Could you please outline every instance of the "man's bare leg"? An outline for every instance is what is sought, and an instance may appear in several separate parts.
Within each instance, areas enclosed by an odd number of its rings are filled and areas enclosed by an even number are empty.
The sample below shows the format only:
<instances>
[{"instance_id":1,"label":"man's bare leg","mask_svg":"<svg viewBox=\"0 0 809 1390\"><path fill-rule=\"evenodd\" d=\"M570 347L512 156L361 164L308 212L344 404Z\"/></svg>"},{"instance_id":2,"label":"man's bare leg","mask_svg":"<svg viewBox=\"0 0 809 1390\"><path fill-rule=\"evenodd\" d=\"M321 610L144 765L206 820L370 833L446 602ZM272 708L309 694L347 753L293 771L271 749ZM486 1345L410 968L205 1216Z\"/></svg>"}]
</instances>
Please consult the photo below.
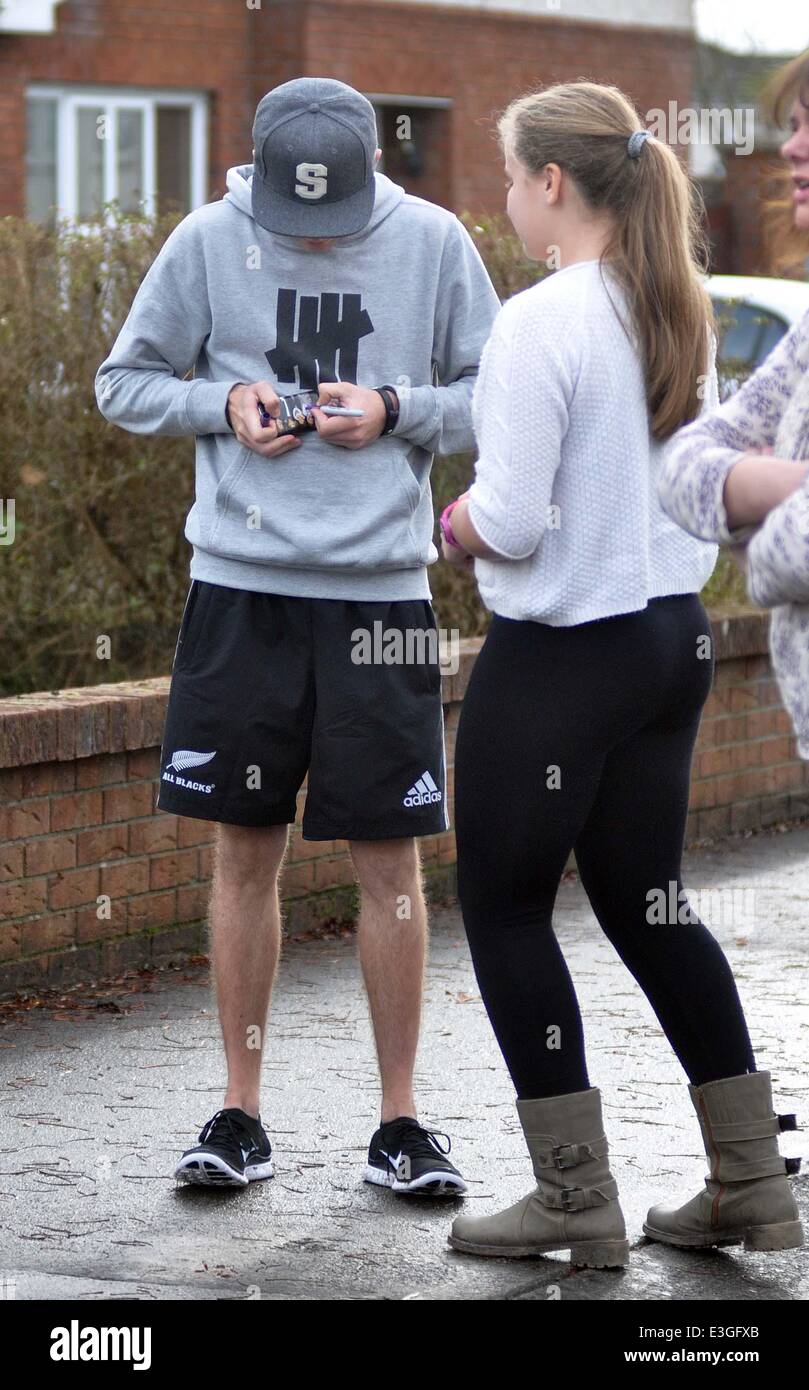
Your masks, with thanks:
<instances>
[{"instance_id":1,"label":"man's bare leg","mask_svg":"<svg viewBox=\"0 0 809 1390\"><path fill-rule=\"evenodd\" d=\"M280 952L280 912L278 894L278 873L286 851L289 826L246 827L217 823L214 870L209 909L213 964L220 1024L226 1053L228 1080L223 1108L237 1107L256 1118L259 1113L261 1065L267 1015Z\"/></svg>"},{"instance_id":2,"label":"man's bare leg","mask_svg":"<svg viewBox=\"0 0 809 1390\"><path fill-rule=\"evenodd\" d=\"M361 889L361 906L358 933L360 960L369 1003L382 1085L381 1123L403 1115L418 1118L413 1091L413 1077L419 1034L427 941L427 914L423 894L417 843L412 837L378 841L351 841L349 848Z\"/></svg>"}]
</instances>

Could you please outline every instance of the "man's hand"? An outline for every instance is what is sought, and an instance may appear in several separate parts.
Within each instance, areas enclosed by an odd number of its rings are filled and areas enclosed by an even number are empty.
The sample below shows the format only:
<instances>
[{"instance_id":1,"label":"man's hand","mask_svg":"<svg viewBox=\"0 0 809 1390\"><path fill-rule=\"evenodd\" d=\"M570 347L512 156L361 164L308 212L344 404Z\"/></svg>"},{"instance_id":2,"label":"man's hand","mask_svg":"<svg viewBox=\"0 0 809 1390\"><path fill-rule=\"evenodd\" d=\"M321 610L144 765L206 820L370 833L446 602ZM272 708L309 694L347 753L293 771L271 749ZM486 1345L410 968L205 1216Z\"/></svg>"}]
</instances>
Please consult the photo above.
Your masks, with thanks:
<instances>
[{"instance_id":1,"label":"man's hand","mask_svg":"<svg viewBox=\"0 0 809 1390\"><path fill-rule=\"evenodd\" d=\"M232 428L239 442L265 457L272 457L300 447L301 439L294 435L285 435L278 437L275 421L280 413L279 399L272 385L264 380L250 384L236 384L228 394L228 411ZM275 417L267 427L262 427L260 422L259 403L263 405L266 412Z\"/></svg>"},{"instance_id":2,"label":"man's hand","mask_svg":"<svg viewBox=\"0 0 809 1390\"><path fill-rule=\"evenodd\" d=\"M311 412L319 435L328 442L350 449L362 448L380 436L386 421L386 410L381 395L373 389L359 386L353 383L340 381L320 384L318 402ZM364 414L360 417L325 416L317 407L332 403L350 408L363 410Z\"/></svg>"}]
</instances>

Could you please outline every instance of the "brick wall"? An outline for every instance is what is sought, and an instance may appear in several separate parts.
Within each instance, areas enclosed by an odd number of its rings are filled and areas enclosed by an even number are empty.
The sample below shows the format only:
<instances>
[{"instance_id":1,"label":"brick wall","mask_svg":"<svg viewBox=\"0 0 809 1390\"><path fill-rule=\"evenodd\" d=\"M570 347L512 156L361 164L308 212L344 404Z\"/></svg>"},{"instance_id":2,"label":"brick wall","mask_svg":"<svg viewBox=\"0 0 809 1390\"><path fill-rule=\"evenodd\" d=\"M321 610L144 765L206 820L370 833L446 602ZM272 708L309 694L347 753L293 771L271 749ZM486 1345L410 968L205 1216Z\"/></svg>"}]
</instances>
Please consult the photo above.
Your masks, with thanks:
<instances>
[{"instance_id":1,"label":"brick wall","mask_svg":"<svg viewBox=\"0 0 809 1390\"><path fill-rule=\"evenodd\" d=\"M0 994L101 976L208 947L206 918L215 824L154 810L169 677L0 699ZM766 615L756 612L728 617L712 610L717 659L715 684L704 713L694 761L687 839L717 836L809 816L809 763L796 757L790 722L780 702L767 654ZM353 903L353 873L345 842L304 842L295 829L281 887L287 928L294 930L344 915ZM465 640L459 672L443 681L451 823L453 749L463 694L482 639ZM454 834L450 831L420 841L429 896L453 892ZM99 915L98 895L110 895L110 915Z\"/></svg>"},{"instance_id":2,"label":"brick wall","mask_svg":"<svg viewBox=\"0 0 809 1390\"><path fill-rule=\"evenodd\" d=\"M587 79L618 85L644 112L669 100L690 106L694 71L694 38L687 34L542 17L425 6L359 4L352 0L315 0L307 6L306 72L333 76L368 91L447 96L453 98L446 206L482 213L504 212L505 194L502 162L494 135L494 117L512 98L546 83ZM323 54L328 54L328 70L322 69ZM342 8L346 20L335 19Z\"/></svg>"},{"instance_id":3,"label":"brick wall","mask_svg":"<svg viewBox=\"0 0 809 1390\"><path fill-rule=\"evenodd\" d=\"M798 820L809 816L809 763L797 756L791 722L781 702L772 670L767 643L768 617L756 609L744 614L727 614L716 608L710 610L716 653L716 670L713 688L704 711L694 755L686 842L764 828L779 821Z\"/></svg>"},{"instance_id":4,"label":"brick wall","mask_svg":"<svg viewBox=\"0 0 809 1390\"><path fill-rule=\"evenodd\" d=\"M504 211L505 191L494 127L496 116L513 96L547 82L587 78L620 86L643 112L672 100L690 107L694 92L695 39L686 32L568 20L554 13L543 16L450 7L333 0L262 0L261 9L250 9L240 0L94 0L73 0L58 8L54 35L0 36L0 216L24 212L25 124L24 93L29 81L196 89L208 92L210 103L209 197L222 196L228 166L250 160L252 118L258 99L272 87L301 74L335 77L365 91L451 98L452 107L435 120L422 176L415 177L393 168L390 173L410 191L451 208L479 215ZM723 203L730 228L716 269L730 273L767 273L761 238L761 208L777 153L734 158L729 152Z\"/></svg>"},{"instance_id":5,"label":"brick wall","mask_svg":"<svg viewBox=\"0 0 809 1390\"><path fill-rule=\"evenodd\" d=\"M44 82L200 89L211 94L210 186L224 192L224 164L250 160L250 129L255 106L248 68L250 50L247 43L248 9L230 0L142 0L73 0L57 8L57 29L53 35L1 36L0 50L0 214L23 214L25 191L25 88L29 82Z\"/></svg>"},{"instance_id":6,"label":"brick wall","mask_svg":"<svg viewBox=\"0 0 809 1390\"><path fill-rule=\"evenodd\" d=\"M268 89L299 74L335 77L365 91L452 98L443 168L440 178L428 159L424 175L402 179L409 190L460 211L495 212L505 208L501 160L492 132L493 116L513 97L542 83L583 77L618 84L645 110L672 99L688 106L692 89L694 41L688 34L497 12L339 0L264 0L259 10L236 0L72 0L59 6L54 35L0 36L0 215L24 213L25 157L24 89L35 81L200 89L209 93L211 104L209 196L222 196L227 166L250 160L252 119L257 102Z\"/></svg>"}]
</instances>

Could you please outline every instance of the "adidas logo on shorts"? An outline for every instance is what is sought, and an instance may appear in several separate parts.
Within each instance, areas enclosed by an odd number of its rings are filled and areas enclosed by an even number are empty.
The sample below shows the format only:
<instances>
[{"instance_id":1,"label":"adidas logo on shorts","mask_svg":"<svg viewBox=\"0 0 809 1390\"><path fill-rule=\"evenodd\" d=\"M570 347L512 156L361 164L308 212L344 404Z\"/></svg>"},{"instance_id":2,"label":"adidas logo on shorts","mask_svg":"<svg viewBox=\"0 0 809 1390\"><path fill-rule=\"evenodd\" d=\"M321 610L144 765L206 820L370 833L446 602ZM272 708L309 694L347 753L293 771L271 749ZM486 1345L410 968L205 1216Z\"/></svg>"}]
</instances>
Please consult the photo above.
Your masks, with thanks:
<instances>
[{"instance_id":1,"label":"adidas logo on shorts","mask_svg":"<svg viewBox=\"0 0 809 1390\"><path fill-rule=\"evenodd\" d=\"M403 800L404 806L409 807L431 804L442 801L442 794L430 773L425 770L421 776L406 794Z\"/></svg>"}]
</instances>

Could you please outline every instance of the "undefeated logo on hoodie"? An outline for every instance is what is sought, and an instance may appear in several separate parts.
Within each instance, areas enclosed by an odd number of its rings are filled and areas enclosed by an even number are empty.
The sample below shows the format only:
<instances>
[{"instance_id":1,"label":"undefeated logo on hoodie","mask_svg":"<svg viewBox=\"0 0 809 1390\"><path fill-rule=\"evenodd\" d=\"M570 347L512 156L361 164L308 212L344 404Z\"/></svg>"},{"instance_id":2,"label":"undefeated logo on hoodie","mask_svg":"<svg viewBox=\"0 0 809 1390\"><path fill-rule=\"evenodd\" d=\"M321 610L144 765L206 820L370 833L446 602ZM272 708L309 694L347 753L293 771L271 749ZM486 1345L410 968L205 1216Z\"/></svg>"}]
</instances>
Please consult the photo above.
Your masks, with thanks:
<instances>
[{"instance_id":1,"label":"undefeated logo on hoodie","mask_svg":"<svg viewBox=\"0 0 809 1390\"><path fill-rule=\"evenodd\" d=\"M277 296L276 325L276 347L264 353L278 381L294 383L300 390L318 390L318 366L321 380L342 380L356 383L359 340L375 331L370 316L361 306L361 295L354 293L323 292L319 296L300 294L294 289L279 288Z\"/></svg>"}]
</instances>

